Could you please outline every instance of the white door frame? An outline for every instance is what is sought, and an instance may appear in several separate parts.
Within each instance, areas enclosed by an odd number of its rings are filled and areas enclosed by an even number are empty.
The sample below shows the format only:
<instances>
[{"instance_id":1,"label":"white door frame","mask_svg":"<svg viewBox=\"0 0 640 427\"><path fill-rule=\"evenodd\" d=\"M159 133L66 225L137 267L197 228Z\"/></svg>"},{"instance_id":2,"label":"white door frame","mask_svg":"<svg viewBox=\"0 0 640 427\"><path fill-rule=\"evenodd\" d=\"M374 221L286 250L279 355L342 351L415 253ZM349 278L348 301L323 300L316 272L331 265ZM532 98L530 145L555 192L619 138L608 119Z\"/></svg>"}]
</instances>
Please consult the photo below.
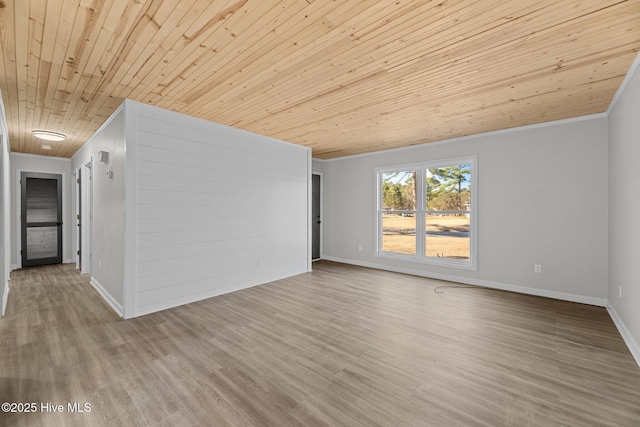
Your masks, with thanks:
<instances>
[{"instance_id":1,"label":"white door frame","mask_svg":"<svg viewBox=\"0 0 640 427\"><path fill-rule=\"evenodd\" d=\"M91 158L80 167L81 171L80 192L80 219L82 226L80 247L82 251L80 258L80 269L82 274L91 274L92 265L91 260L91 245L92 223L92 158Z\"/></svg>"}]
</instances>

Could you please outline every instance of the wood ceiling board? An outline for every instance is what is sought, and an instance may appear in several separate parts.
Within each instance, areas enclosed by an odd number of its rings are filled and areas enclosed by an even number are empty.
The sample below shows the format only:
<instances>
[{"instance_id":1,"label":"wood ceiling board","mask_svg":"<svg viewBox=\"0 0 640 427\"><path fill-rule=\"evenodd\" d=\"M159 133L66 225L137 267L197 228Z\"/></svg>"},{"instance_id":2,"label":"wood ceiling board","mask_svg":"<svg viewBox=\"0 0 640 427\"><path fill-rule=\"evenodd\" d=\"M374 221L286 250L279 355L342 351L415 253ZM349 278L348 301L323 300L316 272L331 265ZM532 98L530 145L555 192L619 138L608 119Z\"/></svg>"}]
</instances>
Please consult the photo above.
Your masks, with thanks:
<instances>
[{"instance_id":1,"label":"wood ceiling board","mask_svg":"<svg viewBox=\"0 0 640 427\"><path fill-rule=\"evenodd\" d=\"M126 97L312 147L315 157L328 158L418 143L605 111L640 48L640 2L634 0L572 1L543 0L538 2L493 0L401 1L378 0L341 2L293 0L177 0L126 2L111 0L5 0L0 15L2 62L0 84L4 99L12 151L69 157L83 144ZM69 138L45 153L30 131L39 127L65 133Z\"/></svg>"},{"instance_id":2,"label":"wood ceiling board","mask_svg":"<svg viewBox=\"0 0 640 427\"><path fill-rule=\"evenodd\" d=\"M559 91L551 91L551 95L542 93L532 97L546 97L546 104L525 108L526 115L522 112L516 114L518 105L524 102L530 102L530 99L512 100L507 100L494 105L470 105L468 100L462 99L458 102L440 106L437 114L445 116L449 120L457 120L456 130L444 134L438 130L438 123L446 120L428 120L428 127L424 126L426 117L431 117L431 110L427 108L414 108L408 111L400 110L398 117L392 116L382 118L378 120L375 134L366 127L369 121L365 120L345 119L349 126L345 126L339 121L334 122L335 126L366 134L367 138L364 142L350 134L350 138L354 146L357 142L362 146L367 146L366 142L379 143L389 134L385 131L391 121L399 138L405 136L419 142L434 135L434 140L445 139L472 134L475 123L484 123L483 116L495 117L494 121L503 116L503 120L510 127L525 125L533 118L542 117L547 121L596 113L602 111L596 108L586 109L581 106L578 112L570 110L571 104L565 106L558 112L554 112L554 107L570 102L566 95ZM308 138L312 140L321 140L334 154L336 146L341 146L340 142L329 138L325 142L321 135L325 133L326 127L315 124L300 130L300 133L295 133L295 129L283 135L289 139L302 138ZM586 106L594 95L590 93L574 96L572 101ZM594 87L598 85L604 85L610 91L618 87L623 77L616 80L593 83ZM413 129L405 124L412 124L420 130L417 135L405 129ZM495 129L480 127L481 131L488 131ZM397 145L391 137L388 144ZM605 105L609 104L610 100L607 96ZM424 136L420 139L420 132L424 132ZM358 150L354 148L353 154L357 154Z\"/></svg>"},{"instance_id":3,"label":"wood ceiling board","mask_svg":"<svg viewBox=\"0 0 640 427\"><path fill-rule=\"evenodd\" d=\"M600 106L600 109L594 112L600 112L605 110L609 103L612 95L606 97L606 102ZM537 82L534 82L531 93L536 93L541 91L535 89L541 84ZM563 75L555 72L555 71L551 73L551 77L552 76L550 80L559 76ZM498 89L501 87L506 87L507 85L498 80L498 86L494 89ZM463 89L462 93L466 99L469 96L465 94L466 92ZM615 77L619 77L618 81L622 81L622 75L620 76L613 76ZM549 82L542 81L541 83L544 84L549 85ZM592 110L588 110L584 113L592 113ZM410 99L409 97L401 97L405 100ZM335 115L340 115L345 112L339 112ZM353 127L356 123L350 123L350 126ZM616 90L612 90L608 93L612 94ZM555 86L557 82L550 82ZM566 68L565 72L570 70L570 68ZM505 99L509 100L510 96L507 96ZM398 105L396 102L395 106L398 107ZM559 79L558 82L562 83ZM578 72L582 72L580 69ZM482 84L480 87L482 90ZM525 86L519 85L523 87ZM552 90L555 91L555 89ZM526 79L525 82L526 84Z\"/></svg>"},{"instance_id":4,"label":"wood ceiling board","mask_svg":"<svg viewBox=\"0 0 640 427\"><path fill-rule=\"evenodd\" d=\"M567 82L576 81L578 76L571 75L584 72L583 68L564 67L561 72L552 67L547 70L539 70L526 78L510 79L506 76L499 75L490 81L479 79L475 85L469 77L462 88L454 86L445 91L440 89L438 103L441 103L440 98L448 102L459 97L468 98L472 95L481 95L487 92L491 93L506 88L513 88L517 86L523 89L528 88L528 90L519 91L519 93L536 93L548 86L556 86L566 80ZM436 88L426 87L418 92L414 91L414 96L404 96L399 99L394 98L394 94L398 89L399 82L394 86L377 92L378 98L368 103L373 106L379 106L380 111L385 111L387 107L380 104L380 99L386 96L389 101L394 103L394 109L406 102L413 104L416 97L425 93L429 93ZM369 94L367 88L346 88L343 96L337 101L341 101L349 95L352 102L349 106L359 111L368 105L367 103L357 101L358 96L365 95L365 99L373 98L375 93ZM349 112L349 110L341 111L337 109L341 106L325 102L324 105L328 107L324 111L327 115L319 118L339 117ZM609 57L607 67L615 65L614 58ZM598 62L593 64L593 68L606 67ZM622 61L626 64L626 58L616 58ZM621 77L614 74L607 77ZM533 85L527 83L534 80ZM602 108L607 109L604 104ZM507 99L512 98L508 95ZM603 71L600 75L604 75Z\"/></svg>"},{"instance_id":5,"label":"wood ceiling board","mask_svg":"<svg viewBox=\"0 0 640 427\"><path fill-rule=\"evenodd\" d=\"M405 108L414 108L429 107L434 104L427 99L421 99L416 97L404 96L401 101L397 101L390 97L388 102L379 102L373 101L368 104L361 103L356 107L340 110L339 105L334 106L330 106L321 112L324 114L316 113L316 122L322 123L323 120L328 120L342 117L349 120L353 120L353 117L344 117L352 113L360 115L365 115L366 119L381 115L387 111L394 110L387 114L407 114L402 110ZM295 115L289 115L283 120L286 122L295 122L294 127L307 127L310 125L305 117L308 113L306 109L300 108ZM507 100L511 98L510 88L508 85L500 83L498 87L486 89L482 91L476 90L475 96L479 96L483 93L496 91L501 88L504 93L501 97ZM459 91L459 95L455 98L461 99L464 102L469 102L469 95L464 91ZM532 84L529 93L536 93L539 84L537 81ZM454 97L448 95L446 105L453 105ZM481 98L480 101L488 105L491 100L490 98L485 101ZM352 122L349 126L356 126L358 123ZM548 82L543 82L548 86ZM394 105L384 105L390 103ZM367 114L366 115L366 111L371 111ZM275 124L272 121L268 123ZM301 126L300 123L306 123Z\"/></svg>"},{"instance_id":6,"label":"wood ceiling board","mask_svg":"<svg viewBox=\"0 0 640 427\"><path fill-rule=\"evenodd\" d=\"M217 19L217 26L209 28L210 34L200 28L198 39L189 39L180 34L175 44L169 47L167 53L163 58L158 70L161 72L159 82L154 79L147 79L151 84L143 84L132 92L133 99L149 91L156 94L155 102L159 102L176 83L185 79L185 75L190 69L198 67L198 61L202 61L203 57L208 54L213 58L218 58L218 51L225 47L234 40L230 32L224 29L228 22L234 18L235 14L224 13L224 20ZM208 75L214 72L218 73L218 69L207 64L201 64L201 70ZM251 15L252 22L256 22L262 15L263 11L259 10L255 15ZM203 86L203 82L198 81L197 87ZM214 30L223 29L214 33L218 36L213 38ZM265 4L261 4L262 8L257 9L264 9ZM279 10L276 6L275 10Z\"/></svg>"},{"instance_id":7,"label":"wood ceiling board","mask_svg":"<svg viewBox=\"0 0 640 427\"><path fill-rule=\"evenodd\" d=\"M332 25L320 15L320 19L306 18L302 20L293 20L288 18L283 27L290 26L277 34L271 31L264 37L258 34L258 38L253 37L243 42L243 33L234 39L235 44L231 45L231 50L242 50L242 55L224 56L225 63L216 62L216 73L208 79L210 85L200 92L198 97L190 97L183 100L193 109L207 108L203 104L202 95L207 94L207 99L216 99L227 91L244 86L246 79L271 67L282 58L301 52L306 55L306 47L317 45L319 39L332 30ZM308 8L304 10L305 16L311 16L308 12ZM269 57L262 57L265 51L269 52ZM283 35L294 34L284 39ZM225 45L223 54L228 51ZM242 49L244 43L249 47ZM268 84L262 81L261 85Z\"/></svg>"},{"instance_id":8,"label":"wood ceiling board","mask_svg":"<svg viewBox=\"0 0 640 427\"><path fill-rule=\"evenodd\" d=\"M260 105L260 102L257 102L254 104L259 105ZM556 64L556 60L554 60L554 65ZM268 96L271 96L271 94L268 94ZM348 89L349 88L345 89L348 90ZM286 102L289 103L289 101ZM243 122L246 123L246 121ZM245 112L246 114L246 109ZM424 81L424 78L423 79Z\"/></svg>"}]
</instances>

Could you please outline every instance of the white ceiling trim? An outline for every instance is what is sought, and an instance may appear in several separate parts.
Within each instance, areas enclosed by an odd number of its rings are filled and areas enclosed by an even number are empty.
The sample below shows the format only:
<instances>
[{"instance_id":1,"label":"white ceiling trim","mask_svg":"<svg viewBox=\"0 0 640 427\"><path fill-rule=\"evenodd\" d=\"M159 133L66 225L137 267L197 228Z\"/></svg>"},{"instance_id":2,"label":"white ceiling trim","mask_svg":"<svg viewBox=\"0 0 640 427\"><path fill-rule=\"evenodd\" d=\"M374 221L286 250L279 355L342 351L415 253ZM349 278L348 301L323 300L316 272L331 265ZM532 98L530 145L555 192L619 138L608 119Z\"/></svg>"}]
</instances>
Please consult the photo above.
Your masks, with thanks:
<instances>
[{"instance_id":1,"label":"white ceiling trim","mask_svg":"<svg viewBox=\"0 0 640 427\"><path fill-rule=\"evenodd\" d=\"M624 91L629 82L634 74L640 66L640 54L639 52L635 59L625 77L625 78L616 92L607 110L606 114L609 115L611 114L618 102L621 95Z\"/></svg>"},{"instance_id":2,"label":"white ceiling trim","mask_svg":"<svg viewBox=\"0 0 640 427\"><path fill-rule=\"evenodd\" d=\"M477 138L511 133L571 123L608 117L608 112L594 114L559 120L516 127L470 135L432 142L427 142L409 146L395 148L373 152L352 155L329 159L323 159L313 158L313 160L321 162L329 162L356 158L390 153L408 150L428 146L432 146L466 141Z\"/></svg>"}]
</instances>

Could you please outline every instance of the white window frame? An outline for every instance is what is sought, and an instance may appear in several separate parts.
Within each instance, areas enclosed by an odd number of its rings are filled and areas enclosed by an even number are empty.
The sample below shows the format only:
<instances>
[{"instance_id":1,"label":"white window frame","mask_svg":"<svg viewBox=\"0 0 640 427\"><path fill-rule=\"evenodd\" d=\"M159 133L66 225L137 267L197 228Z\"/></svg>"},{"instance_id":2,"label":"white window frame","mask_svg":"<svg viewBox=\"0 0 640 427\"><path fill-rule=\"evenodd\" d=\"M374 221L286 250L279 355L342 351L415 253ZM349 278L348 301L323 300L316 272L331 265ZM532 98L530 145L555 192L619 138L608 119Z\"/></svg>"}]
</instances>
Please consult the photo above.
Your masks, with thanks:
<instances>
[{"instance_id":1,"label":"white window frame","mask_svg":"<svg viewBox=\"0 0 640 427\"><path fill-rule=\"evenodd\" d=\"M376 219L376 247L375 256L381 258L406 261L445 267L477 271L477 246L478 188L478 163L477 156L467 156L416 163L383 167L375 169L376 189L375 211ZM428 169L448 167L463 164L471 164L470 228L470 259L465 260L431 257L425 255L426 235L417 231L426 229L426 208L425 193L426 171ZM416 220L416 254L406 254L382 251L382 191L383 187L382 178L383 174L411 170L417 170L417 188L415 216Z\"/></svg>"}]
</instances>

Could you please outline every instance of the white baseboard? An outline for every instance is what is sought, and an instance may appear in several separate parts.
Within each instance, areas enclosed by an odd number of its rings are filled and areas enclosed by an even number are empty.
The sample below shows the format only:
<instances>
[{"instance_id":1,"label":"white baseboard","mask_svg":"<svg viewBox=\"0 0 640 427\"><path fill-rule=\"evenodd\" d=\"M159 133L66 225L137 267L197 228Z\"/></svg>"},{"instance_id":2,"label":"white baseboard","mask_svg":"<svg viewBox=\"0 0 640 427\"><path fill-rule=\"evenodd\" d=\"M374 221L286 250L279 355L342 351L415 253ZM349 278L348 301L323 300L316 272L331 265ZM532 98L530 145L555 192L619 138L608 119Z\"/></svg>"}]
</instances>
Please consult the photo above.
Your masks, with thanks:
<instances>
[{"instance_id":1,"label":"white baseboard","mask_svg":"<svg viewBox=\"0 0 640 427\"><path fill-rule=\"evenodd\" d=\"M640 346L635 341L633 337L613 307L608 303L607 309L613 321L634 358L639 367L640 365Z\"/></svg>"},{"instance_id":2,"label":"white baseboard","mask_svg":"<svg viewBox=\"0 0 640 427\"><path fill-rule=\"evenodd\" d=\"M441 280L449 281L467 284L531 295L538 296L603 307L607 307L608 303L607 299L590 297L547 290L484 280L445 274L436 273L420 270L359 261L335 257L325 256L325 260L390 271Z\"/></svg>"},{"instance_id":3,"label":"white baseboard","mask_svg":"<svg viewBox=\"0 0 640 427\"><path fill-rule=\"evenodd\" d=\"M6 282L5 287L2 298L2 305L1 310L0 317L3 317L5 315L9 292L9 284L10 283Z\"/></svg>"},{"instance_id":4,"label":"white baseboard","mask_svg":"<svg viewBox=\"0 0 640 427\"><path fill-rule=\"evenodd\" d=\"M18 268L17 264L11 264L11 271L15 270L19 269Z\"/></svg>"},{"instance_id":5,"label":"white baseboard","mask_svg":"<svg viewBox=\"0 0 640 427\"><path fill-rule=\"evenodd\" d=\"M121 317L123 317L123 308L102 286L94 277L91 276L90 283L94 288L106 301L117 314Z\"/></svg>"}]
</instances>

